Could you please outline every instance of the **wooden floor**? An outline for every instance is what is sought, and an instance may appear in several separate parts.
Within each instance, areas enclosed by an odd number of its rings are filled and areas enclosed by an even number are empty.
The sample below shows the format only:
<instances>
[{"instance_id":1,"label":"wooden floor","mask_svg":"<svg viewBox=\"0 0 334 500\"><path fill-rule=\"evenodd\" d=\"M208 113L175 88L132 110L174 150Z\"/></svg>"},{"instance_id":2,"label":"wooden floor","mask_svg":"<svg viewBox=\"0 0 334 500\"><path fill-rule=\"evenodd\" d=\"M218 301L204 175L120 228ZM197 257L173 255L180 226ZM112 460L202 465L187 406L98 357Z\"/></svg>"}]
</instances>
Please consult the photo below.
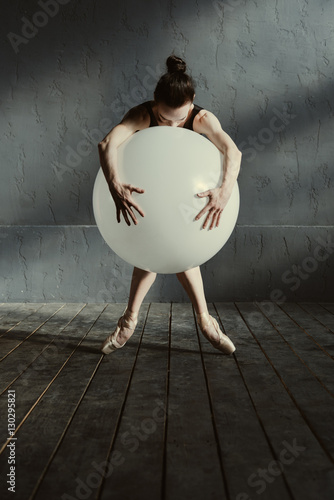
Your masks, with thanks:
<instances>
[{"instance_id":1,"label":"wooden floor","mask_svg":"<svg viewBox=\"0 0 334 500\"><path fill-rule=\"evenodd\" d=\"M237 500L264 499L333 500L334 493L334 304L210 303L210 311L218 318L238 349L233 356L225 356L211 346L197 330L192 308L189 304L152 303L143 305L136 331L124 349L105 357L99 351L100 343L111 330L124 309L123 304L0 304L1 390L0 404L1 444L0 454L1 498L52 500L94 499L133 500L200 500L219 499ZM15 494L8 490L10 479L15 480ZM15 429L15 433L10 441L8 432ZM16 460L11 470L10 459Z\"/></svg>"}]
</instances>

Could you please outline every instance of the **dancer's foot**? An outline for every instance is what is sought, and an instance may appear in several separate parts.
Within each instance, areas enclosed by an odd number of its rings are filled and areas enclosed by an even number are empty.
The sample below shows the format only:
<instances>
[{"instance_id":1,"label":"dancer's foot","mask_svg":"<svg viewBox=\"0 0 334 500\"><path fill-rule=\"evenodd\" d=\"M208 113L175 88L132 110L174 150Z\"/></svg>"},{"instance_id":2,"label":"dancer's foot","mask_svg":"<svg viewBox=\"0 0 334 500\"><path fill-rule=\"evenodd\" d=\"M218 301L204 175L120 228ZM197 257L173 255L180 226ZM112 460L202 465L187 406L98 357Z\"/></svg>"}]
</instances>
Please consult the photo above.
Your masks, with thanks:
<instances>
[{"instance_id":1,"label":"dancer's foot","mask_svg":"<svg viewBox=\"0 0 334 500\"><path fill-rule=\"evenodd\" d=\"M134 332L137 322L137 313L133 313L126 310L122 317L118 321L117 327L112 334L108 336L101 346L101 351L105 354L109 354L117 349L122 348Z\"/></svg>"},{"instance_id":2,"label":"dancer's foot","mask_svg":"<svg viewBox=\"0 0 334 500\"><path fill-rule=\"evenodd\" d=\"M220 329L216 319L209 315L209 314L205 312L197 315L197 320L202 333L213 346L217 349L226 354L231 354L235 351L235 347L231 340Z\"/></svg>"}]
</instances>

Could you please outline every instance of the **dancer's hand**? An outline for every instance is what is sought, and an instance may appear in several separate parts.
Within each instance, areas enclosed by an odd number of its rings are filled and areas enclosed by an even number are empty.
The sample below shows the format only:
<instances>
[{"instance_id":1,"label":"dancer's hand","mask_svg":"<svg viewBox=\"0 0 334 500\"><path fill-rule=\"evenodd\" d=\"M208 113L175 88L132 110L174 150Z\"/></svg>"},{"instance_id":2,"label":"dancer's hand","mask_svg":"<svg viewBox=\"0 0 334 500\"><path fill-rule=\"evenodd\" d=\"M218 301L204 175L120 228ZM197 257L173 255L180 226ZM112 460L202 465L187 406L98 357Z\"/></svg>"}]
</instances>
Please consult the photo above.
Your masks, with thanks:
<instances>
[{"instance_id":1,"label":"dancer's hand","mask_svg":"<svg viewBox=\"0 0 334 500\"><path fill-rule=\"evenodd\" d=\"M195 218L195 220L199 220L203 215L207 213L207 215L203 225L204 230L210 222L210 230L214 228L219 226L220 218L221 214L227 203L230 197L230 193L227 193L225 189L220 187L212 189L199 193L196 195L201 198L206 197L210 198L205 207L199 212Z\"/></svg>"},{"instance_id":2,"label":"dancer's hand","mask_svg":"<svg viewBox=\"0 0 334 500\"><path fill-rule=\"evenodd\" d=\"M138 204L134 200L131 193L135 192L140 194L144 193L144 189L138 188L140 187L135 187L130 184L118 183L113 183L109 185L110 192L112 196L115 203L117 214L117 222L120 223L121 221L121 212L127 225L131 225L130 218L135 225L138 223L137 219L133 210L134 209L144 218L144 213Z\"/></svg>"}]
</instances>

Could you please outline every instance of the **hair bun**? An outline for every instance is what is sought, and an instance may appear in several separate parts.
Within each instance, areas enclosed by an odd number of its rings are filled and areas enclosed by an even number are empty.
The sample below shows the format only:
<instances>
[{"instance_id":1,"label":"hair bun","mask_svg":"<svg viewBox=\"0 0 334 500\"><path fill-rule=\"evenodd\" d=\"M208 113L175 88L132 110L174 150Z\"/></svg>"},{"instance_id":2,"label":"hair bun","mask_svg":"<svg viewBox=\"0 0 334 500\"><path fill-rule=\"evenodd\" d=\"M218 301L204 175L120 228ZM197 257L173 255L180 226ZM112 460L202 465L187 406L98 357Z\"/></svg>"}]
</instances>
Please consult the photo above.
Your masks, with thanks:
<instances>
[{"instance_id":1,"label":"hair bun","mask_svg":"<svg viewBox=\"0 0 334 500\"><path fill-rule=\"evenodd\" d=\"M167 59L166 63L168 71L168 73L177 73L177 72L181 73L185 73L186 69L186 65L185 61L178 57L173 55L172 55L167 58Z\"/></svg>"}]
</instances>

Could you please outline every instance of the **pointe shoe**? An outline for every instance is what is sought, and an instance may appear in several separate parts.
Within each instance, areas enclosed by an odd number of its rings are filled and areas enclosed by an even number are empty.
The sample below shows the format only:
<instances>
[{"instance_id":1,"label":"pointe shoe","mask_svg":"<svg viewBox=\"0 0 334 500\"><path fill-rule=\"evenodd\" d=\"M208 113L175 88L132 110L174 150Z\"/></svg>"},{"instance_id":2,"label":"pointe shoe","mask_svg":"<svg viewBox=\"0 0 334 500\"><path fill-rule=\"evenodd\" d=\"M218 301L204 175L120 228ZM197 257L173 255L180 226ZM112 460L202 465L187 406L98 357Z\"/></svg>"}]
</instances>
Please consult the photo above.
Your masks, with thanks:
<instances>
[{"instance_id":1,"label":"pointe shoe","mask_svg":"<svg viewBox=\"0 0 334 500\"><path fill-rule=\"evenodd\" d=\"M126 328L134 331L138 320L133 320L129 318L125 318L125 313L119 319L115 330L112 334L108 336L101 346L100 350L105 354L109 354L122 347L127 343L119 344L117 338L118 334L122 328Z\"/></svg>"},{"instance_id":2,"label":"pointe shoe","mask_svg":"<svg viewBox=\"0 0 334 500\"><path fill-rule=\"evenodd\" d=\"M219 350L225 354L232 354L236 349L234 345L227 335L224 334L220 329L218 323L215 318L214 318L207 313L202 313L197 315L197 320L202 333L206 338L215 348ZM219 336L219 340L217 341L213 339L209 336L209 330L215 329Z\"/></svg>"}]
</instances>

